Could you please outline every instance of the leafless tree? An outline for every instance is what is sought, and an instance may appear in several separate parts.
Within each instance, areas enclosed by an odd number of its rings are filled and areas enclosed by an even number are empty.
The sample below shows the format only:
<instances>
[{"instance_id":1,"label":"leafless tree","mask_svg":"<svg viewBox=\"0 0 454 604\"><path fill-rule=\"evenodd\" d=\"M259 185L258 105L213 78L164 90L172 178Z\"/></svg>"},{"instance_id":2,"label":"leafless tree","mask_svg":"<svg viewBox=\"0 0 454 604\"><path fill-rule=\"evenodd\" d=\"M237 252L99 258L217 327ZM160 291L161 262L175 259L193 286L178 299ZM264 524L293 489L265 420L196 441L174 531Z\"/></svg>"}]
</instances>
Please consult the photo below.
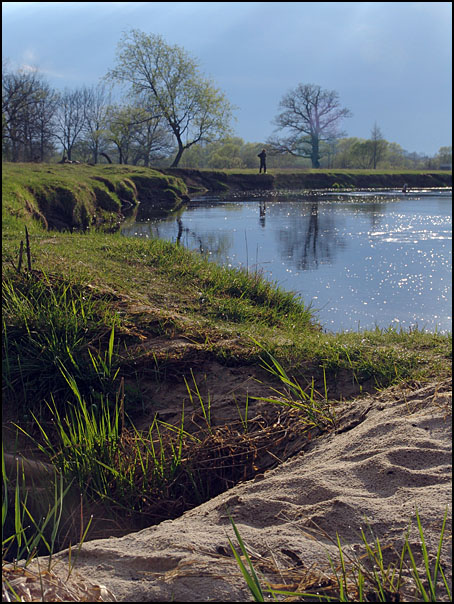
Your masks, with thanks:
<instances>
[{"instance_id":1,"label":"leafless tree","mask_svg":"<svg viewBox=\"0 0 454 604\"><path fill-rule=\"evenodd\" d=\"M375 170L379 162L383 157L385 153L387 145L387 141L383 137L383 135L380 129L375 122L371 132L371 138L370 140L371 144L372 162L372 166Z\"/></svg>"},{"instance_id":2,"label":"leafless tree","mask_svg":"<svg viewBox=\"0 0 454 604\"><path fill-rule=\"evenodd\" d=\"M275 152L310 158L314 168L320 167L321 147L322 142L330 142L343 135L339 130L340 123L343 119L351 116L349 109L340 107L339 95L336 91L324 90L319 85L309 84L299 84L296 88L285 95L282 99L279 106L281 110L275 120L278 132L283 131L285 136L276 135L269 139L268 143Z\"/></svg>"},{"instance_id":3,"label":"leafless tree","mask_svg":"<svg viewBox=\"0 0 454 604\"><path fill-rule=\"evenodd\" d=\"M58 104L58 94L48 84L43 83L40 96L35 106L35 117L34 121L35 125L36 152L33 157L39 159L39 161L44 161L54 152L55 130L54 119Z\"/></svg>"},{"instance_id":4,"label":"leafless tree","mask_svg":"<svg viewBox=\"0 0 454 604\"><path fill-rule=\"evenodd\" d=\"M87 95L83 89L77 89L73 91L66 89L59 97L58 108L56 114L56 135L63 147L63 154L66 155L67 159L71 161L71 154L75 143L80 138L86 124L87 102Z\"/></svg>"},{"instance_id":5,"label":"leafless tree","mask_svg":"<svg viewBox=\"0 0 454 604\"><path fill-rule=\"evenodd\" d=\"M103 149L106 139L106 133L108 113L111 102L111 94L103 84L84 89L85 117L85 139L91 150L94 164L98 163L99 156Z\"/></svg>"},{"instance_id":6,"label":"leafless tree","mask_svg":"<svg viewBox=\"0 0 454 604\"><path fill-rule=\"evenodd\" d=\"M51 144L52 136L52 128L53 106L55 95L48 85L39 74L37 70L10 72L4 68L2 76L2 127L4 155L12 161L29 161L36 158L43 159L45 146Z\"/></svg>"}]
</instances>

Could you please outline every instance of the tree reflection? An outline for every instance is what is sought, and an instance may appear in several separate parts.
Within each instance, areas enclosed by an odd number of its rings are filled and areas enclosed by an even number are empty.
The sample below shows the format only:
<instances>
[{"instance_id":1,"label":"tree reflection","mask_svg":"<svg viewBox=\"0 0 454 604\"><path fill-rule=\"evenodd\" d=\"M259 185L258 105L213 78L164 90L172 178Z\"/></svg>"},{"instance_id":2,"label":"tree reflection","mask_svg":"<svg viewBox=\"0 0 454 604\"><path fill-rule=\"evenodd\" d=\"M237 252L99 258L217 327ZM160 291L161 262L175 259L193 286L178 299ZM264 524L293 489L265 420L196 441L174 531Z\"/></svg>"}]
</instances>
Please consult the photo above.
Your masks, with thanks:
<instances>
[{"instance_id":1,"label":"tree reflection","mask_svg":"<svg viewBox=\"0 0 454 604\"><path fill-rule=\"evenodd\" d=\"M193 249L197 249L200 253L208 256L213 259L221 262L224 261L232 245L232 235L228 232L214 232L198 233L191 229L185 226L181 217L176 219L177 229L176 244L183 244L186 248Z\"/></svg>"},{"instance_id":2,"label":"tree reflection","mask_svg":"<svg viewBox=\"0 0 454 604\"><path fill-rule=\"evenodd\" d=\"M358 223L364 231L364 222L355 218L362 214L367 214L371 224L362 235L376 231L385 213L383 205L389 203L378 195L349 195L314 191L305 193L257 195L243 216L244 206L242 202L210 203L199 203L159 220L150 216L146 222L137 222L133 225L124 225L122 232L127 235L163 238L199 252L223 264L229 257L241 263L248 263L247 250L248 237L259 253L264 241L263 253L266 258L265 263L271 264L280 258L283 266L303 271L312 270L322 265L334 264L338 253L347 248L350 238L361 234L354 231ZM246 259L243 260L244 248L243 229L246 237ZM212 209L217 219L210 220ZM259 221L249 221L251 214ZM269 240L275 237L276 245ZM353 221L349 219L348 214L353 215ZM343 227L348 223L348 230Z\"/></svg>"},{"instance_id":3,"label":"tree reflection","mask_svg":"<svg viewBox=\"0 0 454 604\"><path fill-rule=\"evenodd\" d=\"M336 210L325 203L321 206L321 202L338 201L343 202L343 211L370 215L371 229L375 230L382 221L384 202L376 199L358 197L352 204L345 203L346 197L338 198L326 195L318 195L313 193L307 195L305 200L301 203L303 196L299 196L299 203L292 208L299 208L291 216L291 220L287 221L285 229L281 228L277 234L277 238L281 257L286 263L290 260L295 268L299 270L309 270L317 268L320 264L332 264L337 253L347 247L348 242L346 235L342 235L341 222L342 218ZM272 208L273 214L280 214L284 211L288 212L288 204L273 204Z\"/></svg>"},{"instance_id":4,"label":"tree reflection","mask_svg":"<svg viewBox=\"0 0 454 604\"><path fill-rule=\"evenodd\" d=\"M335 226L334 217L329 213L319 213L319 204L315 199L309 206L305 204L301 207L306 209L306 213L296 213L288 223L286 229L279 229L277 236L282 260L291 260L293 265L299 270L308 270L316 268L321 264L331 264L336 253L340 249L345 248L346 244L342 237L338 236L338 230Z\"/></svg>"}]
</instances>

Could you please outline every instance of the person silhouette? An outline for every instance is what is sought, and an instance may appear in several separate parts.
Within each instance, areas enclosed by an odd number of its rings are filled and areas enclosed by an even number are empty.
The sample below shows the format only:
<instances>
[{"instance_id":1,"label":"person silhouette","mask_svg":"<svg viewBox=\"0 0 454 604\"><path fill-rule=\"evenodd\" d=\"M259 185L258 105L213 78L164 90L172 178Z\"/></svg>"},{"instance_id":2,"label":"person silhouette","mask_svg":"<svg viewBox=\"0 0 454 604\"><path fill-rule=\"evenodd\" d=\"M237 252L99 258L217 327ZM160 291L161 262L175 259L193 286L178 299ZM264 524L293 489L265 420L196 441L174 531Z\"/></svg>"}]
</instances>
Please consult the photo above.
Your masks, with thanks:
<instances>
[{"instance_id":1,"label":"person silhouette","mask_svg":"<svg viewBox=\"0 0 454 604\"><path fill-rule=\"evenodd\" d=\"M261 173L263 168L263 170L265 174L267 170L266 167L266 151L264 148L258 155L258 156L260 159L260 164L259 173Z\"/></svg>"}]
</instances>

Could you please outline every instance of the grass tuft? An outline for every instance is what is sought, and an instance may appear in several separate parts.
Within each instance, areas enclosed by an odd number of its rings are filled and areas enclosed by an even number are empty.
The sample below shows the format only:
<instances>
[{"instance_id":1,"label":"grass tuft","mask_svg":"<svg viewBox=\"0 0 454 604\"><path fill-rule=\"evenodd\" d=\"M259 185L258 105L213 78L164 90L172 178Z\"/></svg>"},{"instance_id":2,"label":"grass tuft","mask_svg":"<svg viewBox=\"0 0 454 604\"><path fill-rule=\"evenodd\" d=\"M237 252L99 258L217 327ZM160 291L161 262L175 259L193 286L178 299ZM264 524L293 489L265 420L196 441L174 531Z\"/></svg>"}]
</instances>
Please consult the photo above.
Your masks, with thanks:
<instances>
[{"instance_id":1,"label":"grass tuft","mask_svg":"<svg viewBox=\"0 0 454 604\"><path fill-rule=\"evenodd\" d=\"M349 602L397 602L401 601L420 602L451 601L451 591L442 568L441 551L444 539L447 516L447 509L442 520L438 547L435 557L428 551L425 541L420 516L416 509L416 520L420 537L420 545L423 568L419 567L415 560L415 554L409 543L410 521L400 554L395 551L395 559L389 563L385 563L383 553L384 547L376 537L371 545L362 528L361 535L364 551L353 557L342 543L339 535L334 539L322 530L323 535L336 545L338 553L338 561L334 560L327 554L332 576L327 578L326 572L314 573L308 577L292 578L293 583L303 583L315 587L315 591L288 591L274 588L264 579L260 582L243 540L232 518L230 518L242 556L238 553L229 537L229 544L254 601L262 602L283 597L304 601ZM411 572L413 583L404 577L404 570ZM434 560L431 568L430 559ZM285 571L279 570L280 575ZM245 566L243 559L247 562Z\"/></svg>"}]
</instances>

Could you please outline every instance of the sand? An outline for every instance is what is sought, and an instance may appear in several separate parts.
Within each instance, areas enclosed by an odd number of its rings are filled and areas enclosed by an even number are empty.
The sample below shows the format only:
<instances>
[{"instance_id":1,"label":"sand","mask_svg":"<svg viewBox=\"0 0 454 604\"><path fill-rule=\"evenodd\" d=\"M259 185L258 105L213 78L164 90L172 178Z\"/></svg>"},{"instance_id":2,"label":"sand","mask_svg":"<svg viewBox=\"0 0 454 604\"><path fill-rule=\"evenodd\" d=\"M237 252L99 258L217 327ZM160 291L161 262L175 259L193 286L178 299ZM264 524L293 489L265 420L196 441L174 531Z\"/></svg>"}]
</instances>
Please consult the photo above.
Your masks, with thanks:
<instances>
[{"instance_id":1,"label":"sand","mask_svg":"<svg viewBox=\"0 0 454 604\"><path fill-rule=\"evenodd\" d=\"M314 440L307 450L298 452L277 467L240 484L177 518L120 538L113 537L87 542L82 547L70 579L66 580L68 568L68 550L53 556L52 574L65 583L79 601L196 602L211 601L233 602L253 601L232 554L228 538L237 544L229 515L233 518L263 583L294 591L316 582L328 585L333 574L328 561L328 554L337 561L336 533L340 536L347 556L353 558L362 553L361 527L370 539L379 538L387 565L400 553L411 520L409 541L420 565L419 542L415 513L419 512L432 564L436 553L443 517L448 509L448 520L441 561L451 584L451 489L452 447L451 424L452 389L450 380L414 388L393 387L377 394L363 396L346 403L340 414L336 431ZM415 602L409 573L405 570L406 586L402 591L403 600ZM36 560L30 567L31 572L37 568ZM448 600L440 590L440 601Z\"/></svg>"}]
</instances>

